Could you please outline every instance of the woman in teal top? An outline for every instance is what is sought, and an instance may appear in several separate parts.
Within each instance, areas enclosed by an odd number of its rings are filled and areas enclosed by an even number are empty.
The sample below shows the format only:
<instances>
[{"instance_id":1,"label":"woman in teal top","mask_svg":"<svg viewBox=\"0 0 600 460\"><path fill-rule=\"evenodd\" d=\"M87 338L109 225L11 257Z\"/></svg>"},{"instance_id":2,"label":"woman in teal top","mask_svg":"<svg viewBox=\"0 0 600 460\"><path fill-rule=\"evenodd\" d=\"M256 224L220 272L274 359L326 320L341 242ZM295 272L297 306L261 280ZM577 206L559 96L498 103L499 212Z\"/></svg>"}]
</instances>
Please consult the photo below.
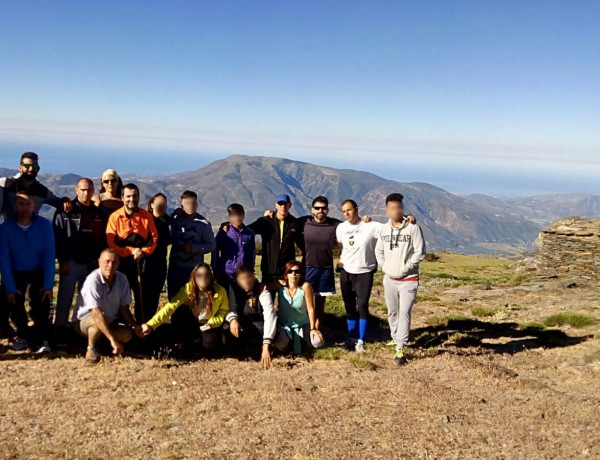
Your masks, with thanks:
<instances>
[{"instance_id":1,"label":"woman in teal top","mask_svg":"<svg viewBox=\"0 0 600 460\"><path fill-rule=\"evenodd\" d=\"M302 341L316 349L324 345L323 335L315 326L316 317L314 306L314 294L311 285L305 282L301 263L291 260L285 267L283 281L276 281L268 286L269 290L278 292L278 316L277 323L285 332L288 337L293 343L295 354L300 354Z\"/></svg>"}]
</instances>

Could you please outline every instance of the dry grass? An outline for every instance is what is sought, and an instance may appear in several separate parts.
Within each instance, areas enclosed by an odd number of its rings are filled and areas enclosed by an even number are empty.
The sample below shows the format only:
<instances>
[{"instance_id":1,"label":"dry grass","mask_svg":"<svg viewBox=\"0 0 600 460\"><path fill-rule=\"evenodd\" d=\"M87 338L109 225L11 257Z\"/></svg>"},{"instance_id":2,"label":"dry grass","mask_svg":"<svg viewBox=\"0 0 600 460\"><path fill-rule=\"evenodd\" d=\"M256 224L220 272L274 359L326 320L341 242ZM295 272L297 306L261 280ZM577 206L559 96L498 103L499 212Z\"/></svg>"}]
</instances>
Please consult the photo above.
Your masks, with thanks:
<instances>
[{"instance_id":1,"label":"dry grass","mask_svg":"<svg viewBox=\"0 0 600 460\"><path fill-rule=\"evenodd\" d=\"M512 270L506 261L441 253L439 260L424 263L419 302L414 308L412 352L408 365L398 368L392 364L393 350L379 347L388 338L381 285L374 288L371 312L375 315L366 353L359 355L334 346L320 350L311 358L276 358L272 369L264 372L256 362L231 359L187 361L104 357L97 366L87 366L79 356L56 354L38 359L6 350L6 340L0 345L0 379L4 390L0 394L0 458L31 459L95 459L270 458L274 459L389 458L423 459L444 458L599 458L600 400L600 345L598 325L587 323L576 329L562 321L549 325L546 317L586 309L595 318L600 307L595 286L575 290L547 289L522 280L514 281ZM330 337L335 337L344 321L341 300L333 297L327 307ZM491 290L480 288L484 280L493 281Z\"/></svg>"}]
</instances>

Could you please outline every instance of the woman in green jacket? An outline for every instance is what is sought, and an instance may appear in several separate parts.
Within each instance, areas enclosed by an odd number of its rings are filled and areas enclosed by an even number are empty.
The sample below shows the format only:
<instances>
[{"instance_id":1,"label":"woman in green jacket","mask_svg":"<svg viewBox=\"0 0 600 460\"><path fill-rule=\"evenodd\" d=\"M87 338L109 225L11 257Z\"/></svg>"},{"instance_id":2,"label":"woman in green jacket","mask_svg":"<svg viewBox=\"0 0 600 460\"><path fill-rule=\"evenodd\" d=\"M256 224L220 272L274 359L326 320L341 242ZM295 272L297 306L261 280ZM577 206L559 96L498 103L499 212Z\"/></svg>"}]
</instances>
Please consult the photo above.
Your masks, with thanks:
<instances>
[{"instance_id":1,"label":"woman in green jacket","mask_svg":"<svg viewBox=\"0 0 600 460\"><path fill-rule=\"evenodd\" d=\"M188 283L146 323L142 325L142 333L145 337L170 318L176 342L185 345L201 345L206 351L212 351L221 344L222 326L225 317L229 310L228 298L225 289L216 283L210 266L205 263L200 263L193 269Z\"/></svg>"}]
</instances>

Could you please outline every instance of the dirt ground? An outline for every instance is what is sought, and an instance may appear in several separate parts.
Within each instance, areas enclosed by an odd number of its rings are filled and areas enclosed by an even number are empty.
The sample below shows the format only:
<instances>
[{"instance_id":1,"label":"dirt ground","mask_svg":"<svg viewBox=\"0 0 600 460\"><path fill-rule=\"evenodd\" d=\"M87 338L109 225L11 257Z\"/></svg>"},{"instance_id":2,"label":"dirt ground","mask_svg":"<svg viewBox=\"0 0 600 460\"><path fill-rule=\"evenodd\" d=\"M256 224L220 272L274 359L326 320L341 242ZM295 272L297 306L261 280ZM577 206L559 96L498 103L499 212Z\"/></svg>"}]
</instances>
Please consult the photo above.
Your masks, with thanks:
<instances>
[{"instance_id":1,"label":"dirt ground","mask_svg":"<svg viewBox=\"0 0 600 460\"><path fill-rule=\"evenodd\" d=\"M517 274L507 260L441 254L441 260L423 263L419 300L414 309L412 359L402 368L392 365L393 351L380 346L388 339L380 276L376 280L371 307L374 318L367 352L359 357L332 345L309 358L276 357L272 368L264 372L256 362L232 359L186 361L172 358L106 357L96 366L86 365L79 354L61 351L42 357L7 350L8 341L0 341L0 458L129 459L231 458L314 459L348 458L463 459L600 458L600 335L600 323L591 324L600 317L599 286L557 281L539 282ZM337 295L328 302L328 336L333 343L342 339L343 309ZM553 325L551 316L563 312L563 325ZM573 311L583 315L574 319L569 316Z\"/></svg>"}]
</instances>

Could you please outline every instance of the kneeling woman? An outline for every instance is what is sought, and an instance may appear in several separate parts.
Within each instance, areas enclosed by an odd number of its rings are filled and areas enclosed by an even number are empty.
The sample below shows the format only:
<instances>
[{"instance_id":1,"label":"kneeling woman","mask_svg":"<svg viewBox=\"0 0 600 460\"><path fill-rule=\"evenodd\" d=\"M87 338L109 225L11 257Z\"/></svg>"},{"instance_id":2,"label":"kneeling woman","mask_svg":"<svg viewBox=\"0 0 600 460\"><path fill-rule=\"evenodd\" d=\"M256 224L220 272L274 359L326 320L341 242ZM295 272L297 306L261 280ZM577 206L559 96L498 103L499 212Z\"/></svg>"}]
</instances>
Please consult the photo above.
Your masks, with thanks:
<instances>
[{"instance_id":1,"label":"kneeling woman","mask_svg":"<svg viewBox=\"0 0 600 460\"><path fill-rule=\"evenodd\" d=\"M227 295L224 288L215 283L212 271L208 264L200 263L193 269L188 283L146 323L142 325L142 332L145 337L170 317L176 342L186 345L201 345L205 351L214 351L222 342L222 325L229 308Z\"/></svg>"},{"instance_id":2,"label":"kneeling woman","mask_svg":"<svg viewBox=\"0 0 600 460\"><path fill-rule=\"evenodd\" d=\"M278 306L277 323L279 327L284 330L289 340L286 342L292 341L294 354L299 355L302 349L302 342L315 349L321 348L324 344L323 336L320 331L316 329L316 318L314 306L314 293L310 284L304 280L303 266L296 261L291 261L286 264L282 281L275 281L266 287L273 292L278 291Z\"/></svg>"}]
</instances>

